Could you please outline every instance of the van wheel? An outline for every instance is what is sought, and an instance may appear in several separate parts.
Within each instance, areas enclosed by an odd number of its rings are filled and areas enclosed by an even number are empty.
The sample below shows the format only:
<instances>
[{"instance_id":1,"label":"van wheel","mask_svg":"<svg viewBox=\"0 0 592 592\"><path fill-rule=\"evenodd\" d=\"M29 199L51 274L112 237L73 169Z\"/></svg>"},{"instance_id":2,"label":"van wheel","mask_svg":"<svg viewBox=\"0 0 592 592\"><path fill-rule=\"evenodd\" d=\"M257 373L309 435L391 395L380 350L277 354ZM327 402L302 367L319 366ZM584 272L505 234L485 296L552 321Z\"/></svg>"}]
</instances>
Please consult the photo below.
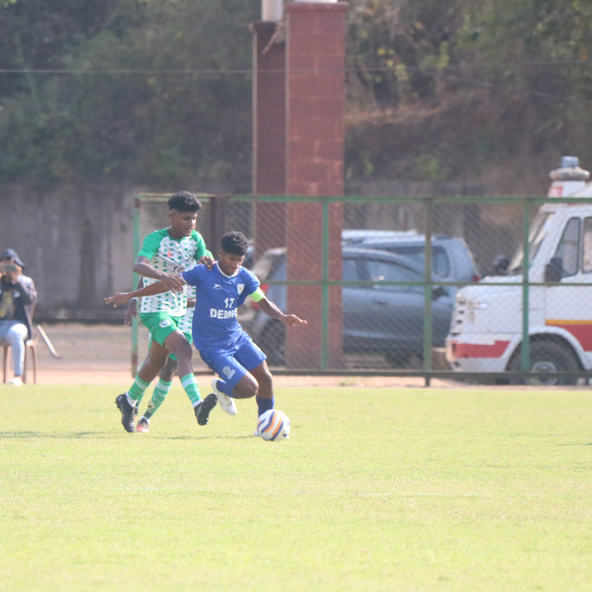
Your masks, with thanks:
<instances>
[{"instance_id":1,"label":"van wheel","mask_svg":"<svg viewBox=\"0 0 592 592\"><path fill-rule=\"evenodd\" d=\"M285 366L285 352L286 330L284 323L276 321L268 322L261 336L259 345L261 349L267 356L267 361L270 366Z\"/></svg>"},{"instance_id":2,"label":"van wheel","mask_svg":"<svg viewBox=\"0 0 592 592\"><path fill-rule=\"evenodd\" d=\"M555 372L576 372L580 370L578 362L574 355L569 348L556 342L545 341L531 343L530 354L531 370L534 371L554 373ZM525 379L511 379L510 384L525 384L551 386L558 385L576 385L578 378L555 378L550 376L548 379L539 378ZM508 366L507 370L517 372L521 370L521 357L519 348L517 352L513 357Z\"/></svg>"}]
</instances>

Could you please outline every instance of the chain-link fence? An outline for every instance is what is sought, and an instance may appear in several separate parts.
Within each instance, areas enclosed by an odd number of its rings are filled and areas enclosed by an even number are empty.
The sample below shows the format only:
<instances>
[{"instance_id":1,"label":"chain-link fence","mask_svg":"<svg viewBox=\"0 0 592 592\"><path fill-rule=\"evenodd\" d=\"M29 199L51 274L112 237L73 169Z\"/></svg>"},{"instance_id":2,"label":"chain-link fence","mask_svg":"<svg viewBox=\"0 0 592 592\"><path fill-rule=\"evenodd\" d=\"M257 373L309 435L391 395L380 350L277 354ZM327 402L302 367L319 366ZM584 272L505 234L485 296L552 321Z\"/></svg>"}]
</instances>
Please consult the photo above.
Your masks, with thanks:
<instances>
[{"instance_id":1,"label":"chain-link fence","mask_svg":"<svg viewBox=\"0 0 592 592\"><path fill-rule=\"evenodd\" d=\"M244 264L259 277L267 297L280 308L310 321L306 327L289 328L264 314L250 298L238 310L240 323L267 355L274 372L405 375L424 376L428 385L431 378L443 376L506 383L541 382L551 384L574 384L586 378L592 366L592 199L582 198L416 198L241 196L203 196L198 227L212 253L218 252L221 235L230 230L241 230L252 242ZM168 225L167 196L141 196L136 200L135 253L148 232ZM134 360L142 359L147 345L147 337L134 328ZM206 369L195 355L196 370Z\"/></svg>"}]
</instances>

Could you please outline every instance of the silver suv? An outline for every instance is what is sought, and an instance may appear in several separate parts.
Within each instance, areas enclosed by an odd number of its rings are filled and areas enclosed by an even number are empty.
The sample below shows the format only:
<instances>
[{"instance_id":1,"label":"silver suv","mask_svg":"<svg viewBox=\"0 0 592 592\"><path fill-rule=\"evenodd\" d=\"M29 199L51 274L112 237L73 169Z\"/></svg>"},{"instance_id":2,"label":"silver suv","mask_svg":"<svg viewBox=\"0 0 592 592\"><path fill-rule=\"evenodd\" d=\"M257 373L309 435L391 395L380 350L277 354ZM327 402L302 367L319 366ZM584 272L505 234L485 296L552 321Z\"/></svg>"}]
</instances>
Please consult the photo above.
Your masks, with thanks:
<instances>
[{"instance_id":1,"label":"silver suv","mask_svg":"<svg viewBox=\"0 0 592 592\"><path fill-rule=\"evenodd\" d=\"M382 250L405 257L423 267L425 255L425 236L414 231L407 232L360 230L343 230L342 235L342 244L344 248L353 247ZM471 252L463 239L450 237L436 234L432 238L432 270L442 281L451 282L464 282L469 283L479 281L481 278Z\"/></svg>"}]
</instances>

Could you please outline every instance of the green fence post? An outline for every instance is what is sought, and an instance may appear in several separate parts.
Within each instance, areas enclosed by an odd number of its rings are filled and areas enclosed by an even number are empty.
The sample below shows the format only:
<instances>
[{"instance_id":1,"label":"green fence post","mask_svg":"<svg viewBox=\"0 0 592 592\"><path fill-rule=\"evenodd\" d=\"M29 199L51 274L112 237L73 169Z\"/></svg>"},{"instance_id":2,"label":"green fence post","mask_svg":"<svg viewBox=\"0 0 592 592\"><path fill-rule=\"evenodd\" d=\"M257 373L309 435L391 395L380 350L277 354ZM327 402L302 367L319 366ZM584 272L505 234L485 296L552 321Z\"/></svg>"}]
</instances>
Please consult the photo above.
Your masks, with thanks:
<instances>
[{"instance_id":1,"label":"green fence post","mask_svg":"<svg viewBox=\"0 0 592 592\"><path fill-rule=\"evenodd\" d=\"M321 361L321 370L325 371L328 367L328 327L329 305L329 287L328 283L329 279L329 201L324 199L322 207L322 301L322 338Z\"/></svg>"},{"instance_id":2,"label":"green fence post","mask_svg":"<svg viewBox=\"0 0 592 592\"><path fill-rule=\"evenodd\" d=\"M432 355L432 243L433 221L433 199L426 199L425 246L424 271L424 343L423 352L424 362L425 382L426 387L430 386L430 378Z\"/></svg>"},{"instance_id":3,"label":"green fence post","mask_svg":"<svg viewBox=\"0 0 592 592\"><path fill-rule=\"evenodd\" d=\"M529 202L525 201L523 207L523 251L522 274L522 333L521 356L521 371L526 372L530 372L530 354L529 331L529 270L530 266L529 243L529 214L530 216Z\"/></svg>"},{"instance_id":4,"label":"green fence post","mask_svg":"<svg viewBox=\"0 0 592 592\"><path fill-rule=\"evenodd\" d=\"M134 201L133 226L133 255L134 261L140 249L140 216L141 198L137 196ZM132 341L131 364L131 369L132 377L136 377L138 366L138 335L139 323L137 317L132 317ZM137 285L139 276L134 271L132 289L134 289Z\"/></svg>"}]
</instances>

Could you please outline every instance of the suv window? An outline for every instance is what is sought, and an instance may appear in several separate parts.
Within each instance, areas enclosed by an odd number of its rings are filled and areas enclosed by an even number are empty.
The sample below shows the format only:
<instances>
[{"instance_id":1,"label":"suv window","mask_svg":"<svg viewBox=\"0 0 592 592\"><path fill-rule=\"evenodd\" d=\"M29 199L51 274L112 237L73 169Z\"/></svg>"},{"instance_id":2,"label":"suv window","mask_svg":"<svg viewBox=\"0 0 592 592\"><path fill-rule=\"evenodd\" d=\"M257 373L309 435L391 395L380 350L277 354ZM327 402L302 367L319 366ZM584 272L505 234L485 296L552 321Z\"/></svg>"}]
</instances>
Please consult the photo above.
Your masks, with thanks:
<instances>
[{"instance_id":1,"label":"suv window","mask_svg":"<svg viewBox=\"0 0 592 592\"><path fill-rule=\"evenodd\" d=\"M389 282L417 282L422 281L422 277L412 270L390 262L368 258L365 262L369 280L376 282L373 289L382 290L413 291L422 290L422 286L397 286L381 285L380 282L388 281Z\"/></svg>"},{"instance_id":2,"label":"suv window","mask_svg":"<svg viewBox=\"0 0 592 592\"><path fill-rule=\"evenodd\" d=\"M352 258L343 258L343 268L342 277L343 281L354 281L358 280L357 265L356 260ZM358 287L356 286L347 286L350 287Z\"/></svg>"},{"instance_id":3,"label":"suv window","mask_svg":"<svg viewBox=\"0 0 592 592\"><path fill-rule=\"evenodd\" d=\"M389 246L384 249L391 253L406 257L419 266L423 267L425 258L425 247L421 246L400 246ZM440 246L432 246L432 266L434 273L443 278L447 278L450 274L450 262L445 249Z\"/></svg>"},{"instance_id":4,"label":"suv window","mask_svg":"<svg viewBox=\"0 0 592 592\"><path fill-rule=\"evenodd\" d=\"M563 270L562 277L572 276L576 274L578 270L579 254L580 218L571 218L568 222L563 233L555 254L556 257L561 257L563 262Z\"/></svg>"}]
</instances>

